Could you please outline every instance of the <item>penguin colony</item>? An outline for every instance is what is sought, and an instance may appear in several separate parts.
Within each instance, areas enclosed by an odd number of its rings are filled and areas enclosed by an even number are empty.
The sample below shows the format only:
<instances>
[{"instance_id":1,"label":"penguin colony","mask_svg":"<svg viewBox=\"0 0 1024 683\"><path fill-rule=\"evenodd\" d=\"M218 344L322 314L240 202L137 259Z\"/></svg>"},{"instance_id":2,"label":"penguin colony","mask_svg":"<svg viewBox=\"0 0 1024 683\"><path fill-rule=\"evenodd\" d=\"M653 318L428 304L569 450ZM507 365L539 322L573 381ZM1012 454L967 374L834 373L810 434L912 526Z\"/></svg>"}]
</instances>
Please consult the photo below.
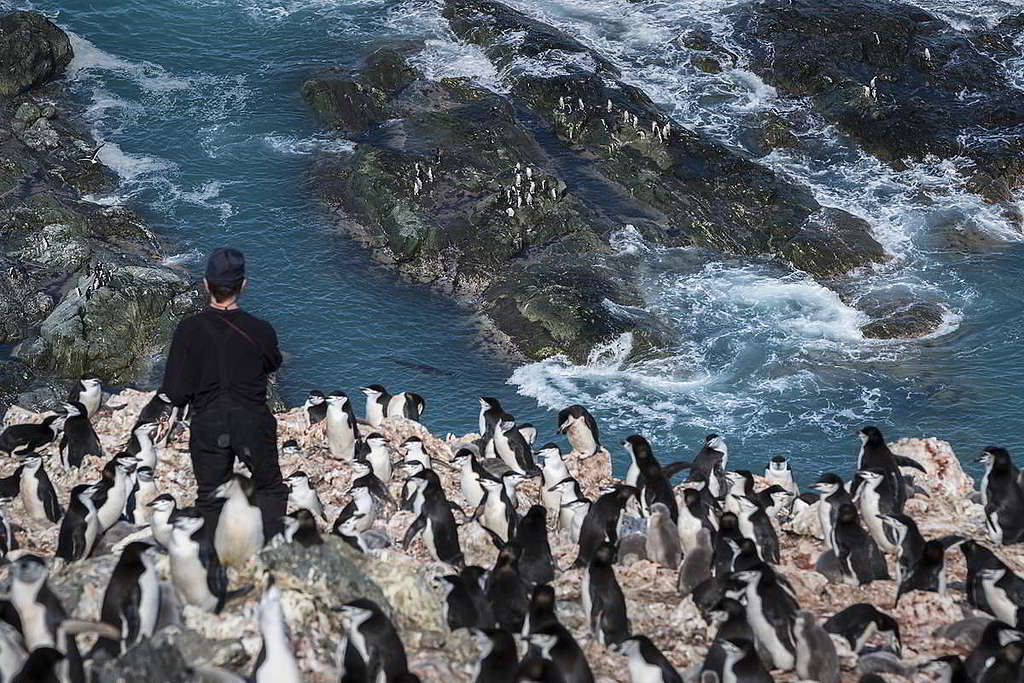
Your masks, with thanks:
<instances>
[{"instance_id":1,"label":"penguin colony","mask_svg":"<svg viewBox=\"0 0 1024 683\"><path fill-rule=\"evenodd\" d=\"M259 571L259 549L343 542L365 558L366 568L410 555L424 568L450 641L474 644L472 659L445 678L474 681L621 681L935 680L1021 683L1024 666L1024 561L1014 544L1024 542L1024 477L1003 448L986 448L979 459L986 473L972 502L955 458L931 442L917 461L889 448L879 430L867 426L846 470L822 473L809 493L800 493L784 456L770 457L762 474L731 468L726 439L710 434L693 456L664 456L638 434L617 446L631 461L623 481L614 480L594 416L578 405L560 412L556 427L570 445L535 445L538 428L517 422L494 398L480 398L476 435L440 441L416 423L426 406L417 394L391 395L378 386L364 388L369 410L357 420L345 394L312 392L305 406L281 416L282 462L291 494L285 533L271 540L257 533L250 481L241 470L218 490L229 510L207 544L201 541L203 520L189 508L194 488L187 467L187 415L173 415L159 397L124 391L101 407L70 398L57 415L34 415L12 408L0 441L10 457L0 487L4 503L0 535L9 565L0 626L0 681L86 680L93 664L122 654L159 630L166 619L162 589L174 591L189 625L239 623L238 613L250 615L258 638L249 670L233 673L197 664L197 680L374 681L442 680L429 658L405 647L400 628L379 605L366 597L327 607L339 624L337 654L310 650L271 571ZM104 553L119 558L93 614L61 602L47 580L73 572ZM929 512L954 520L954 533L937 533ZM907 636L925 627L930 647ZM332 668L306 666L311 658Z\"/></svg>"}]
</instances>

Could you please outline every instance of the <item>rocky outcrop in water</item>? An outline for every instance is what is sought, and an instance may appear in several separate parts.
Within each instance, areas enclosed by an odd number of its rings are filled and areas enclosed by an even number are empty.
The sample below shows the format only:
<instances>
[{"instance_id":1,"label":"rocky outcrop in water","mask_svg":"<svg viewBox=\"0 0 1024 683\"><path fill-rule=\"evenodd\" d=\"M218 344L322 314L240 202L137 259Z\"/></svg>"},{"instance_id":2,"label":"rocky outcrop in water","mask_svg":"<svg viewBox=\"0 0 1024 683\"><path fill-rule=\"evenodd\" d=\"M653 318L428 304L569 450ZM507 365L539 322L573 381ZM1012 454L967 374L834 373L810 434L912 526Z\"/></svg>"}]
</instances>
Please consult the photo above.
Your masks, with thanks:
<instances>
[{"instance_id":1,"label":"rocky outcrop in water","mask_svg":"<svg viewBox=\"0 0 1024 683\"><path fill-rule=\"evenodd\" d=\"M14 12L0 16L0 84L0 96L18 95L62 73L72 59L73 53L68 36L50 21L41 15L31 12Z\"/></svg>"},{"instance_id":2,"label":"rocky outcrop in water","mask_svg":"<svg viewBox=\"0 0 1024 683\"><path fill-rule=\"evenodd\" d=\"M621 259L611 244L617 231L630 224L651 244L669 247L691 246L754 258L772 258L821 278L833 278L886 257L866 222L842 210L821 206L806 189L670 118L640 90L621 81L618 69L599 54L560 31L493 1L447 0L443 12L457 36L480 47L498 70L507 93L490 92L462 78L432 81L417 73L396 49L377 51L361 73L327 72L305 83L302 93L320 117L358 142L353 155L324 159L314 173L315 187L327 204L338 209L341 226L368 245L376 257L416 281L430 282L477 306L530 359L562 353L581 361L595 344L623 332L633 332L638 351L661 345L663 325L644 310L633 262ZM784 132L767 136L764 145L787 145Z\"/></svg>"},{"instance_id":3,"label":"rocky outcrop in water","mask_svg":"<svg viewBox=\"0 0 1024 683\"><path fill-rule=\"evenodd\" d=\"M913 5L879 0L765 0L744 5L737 11L735 39L752 53L750 68L772 85L791 95L810 97L817 111L860 143L866 151L898 167L930 156L964 160L962 172L970 188L993 202L1010 202L1024 182L1024 93L1012 86L1004 68L989 54L1014 49L999 28L973 36L959 32L941 19Z\"/></svg>"},{"instance_id":4,"label":"rocky outcrop in water","mask_svg":"<svg viewBox=\"0 0 1024 683\"><path fill-rule=\"evenodd\" d=\"M74 377L89 373L116 384L144 379L156 352L165 344L176 321L197 306L198 292L186 273L160 265L162 248L156 236L131 211L119 206L102 206L85 199L91 194L109 191L115 182L112 173L98 160L99 146L76 122L65 103L61 83L43 83L60 75L73 57L66 34L41 16L18 11L0 18L0 64L4 64L0 89L0 201L0 344L18 344L13 353L22 363L5 362L5 374L19 381L0 388L11 393L29 386L25 373Z\"/></svg>"}]
</instances>

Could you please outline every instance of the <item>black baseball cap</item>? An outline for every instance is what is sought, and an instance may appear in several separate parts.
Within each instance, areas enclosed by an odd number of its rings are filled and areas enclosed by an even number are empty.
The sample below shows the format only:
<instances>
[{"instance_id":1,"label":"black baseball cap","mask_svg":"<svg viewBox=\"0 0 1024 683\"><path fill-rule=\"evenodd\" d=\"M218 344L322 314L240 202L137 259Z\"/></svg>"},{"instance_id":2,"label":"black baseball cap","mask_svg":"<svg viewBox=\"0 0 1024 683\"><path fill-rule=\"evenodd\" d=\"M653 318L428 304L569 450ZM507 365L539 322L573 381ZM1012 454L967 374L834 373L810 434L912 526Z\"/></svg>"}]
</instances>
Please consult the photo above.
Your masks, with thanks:
<instances>
[{"instance_id":1,"label":"black baseball cap","mask_svg":"<svg viewBox=\"0 0 1024 683\"><path fill-rule=\"evenodd\" d=\"M240 285L245 279L245 259L243 253L233 248L218 248L209 255L206 268L205 278L209 284L226 287L234 287Z\"/></svg>"}]
</instances>

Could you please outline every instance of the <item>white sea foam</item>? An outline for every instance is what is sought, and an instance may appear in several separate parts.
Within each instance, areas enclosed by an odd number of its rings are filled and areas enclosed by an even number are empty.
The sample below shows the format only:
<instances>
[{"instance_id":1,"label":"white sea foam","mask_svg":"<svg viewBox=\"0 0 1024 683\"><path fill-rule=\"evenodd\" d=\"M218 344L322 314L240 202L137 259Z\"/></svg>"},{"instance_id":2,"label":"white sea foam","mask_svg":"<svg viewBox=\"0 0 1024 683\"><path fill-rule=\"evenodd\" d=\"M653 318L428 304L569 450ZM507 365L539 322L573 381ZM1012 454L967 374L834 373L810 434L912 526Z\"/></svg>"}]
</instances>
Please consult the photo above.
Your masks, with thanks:
<instances>
[{"instance_id":1,"label":"white sea foam","mask_svg":"<svg viewBox=\"0 0 1024 683\"><path fill-rule=\"evenodd\" d=\"M288 155L307 155L324 152L335 154L344 154L352 152L355 148L355 143L349 140L341 138L332 138L324 136L315 136L304 138L279 134L272 134L263 137L264 144L272 150L278 153Z\"/></svg>"},{"instance_id":2,"label":"white sea foam","mask_svg":"<svg viewBox=\"0 0 1024 683\"><path fill-rule=\"evenodd\" d=\"M113 170L122 180L130 182L135 181L144 176L164 172L174 168L174 164L164 159L149 155L126 153L117 143L110 140L98 139L100 146L96 157L104 164Z\"/></svg>"},{"instance_id":3,"label":"white sea foam","mask_svg":"<svg viewBox=\"0 0 1024 683\"><path fill-rule=\"evenodd\" d=\"M75 79L88 78L90 74L99 71L116 72L135 81L146 91L153 93L162 93L179 90L184 90L190 87L190 80L176 77L160 66L145 62L127 60L102 50L88 40L71 31L67 31L74 51L74 57L67 71L69 77Z\"/></svg>"}]
</instances>

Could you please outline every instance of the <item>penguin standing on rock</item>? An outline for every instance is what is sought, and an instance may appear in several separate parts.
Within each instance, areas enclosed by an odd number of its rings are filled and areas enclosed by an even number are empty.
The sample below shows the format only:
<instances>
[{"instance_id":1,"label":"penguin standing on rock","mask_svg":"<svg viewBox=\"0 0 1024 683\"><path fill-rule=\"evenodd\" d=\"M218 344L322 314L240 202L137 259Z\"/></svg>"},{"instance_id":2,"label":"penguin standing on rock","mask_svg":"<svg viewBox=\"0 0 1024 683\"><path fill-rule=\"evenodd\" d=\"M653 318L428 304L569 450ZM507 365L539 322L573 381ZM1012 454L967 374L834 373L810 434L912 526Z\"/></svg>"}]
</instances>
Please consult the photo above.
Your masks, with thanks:
<instances>
[{"instance_id":1,"label":"penguin standing on rock","mask_svg":"<svg viewBox=\"0 0 1024 683\"><path fill-rule=\"evenodd\" d=\"M56 556L68 562L80 560L89 557L102 531L95 506L92 498L96 488L88 484L83 484L74 487L71 492L69 506L62 520L58 538Z\"/></svg>"},{"instance_id":2,"label":"penguin standing on rock","mask_svg":"<svg viewBox=\"0 0 1024 683\"><path fill-rule=\"evenodd\" d=\"M104 467L103 479L97 484L93 498L96 509L101 531L106 531L121 519L133 485L129 480L139 461L134 457L126 454L120 454Z\"/></svg>"},{"instance_id":3,"label":"penguin standing on rock","mask_svg":"<svg viewBox=\"0 0 1024 683\"><path fill-rule=\"evenodd\" d=\"M561 503L561 493L555 488L557 484L571 476L558 446L553 443L547 443L536 453L542 459L541 472L542 481L541 496L541 501L551 517L557 518Z\"/></svg>"},{"instance_id":4,"label":"penguin standing on rock","mask_svg":"<svg viewBox=\"0 0 1024 683\"><path fill-rule=\"evenodd\" d=\"M533 655L527 654L520 664L517 681L533 680L544 681L562 681L566 683L594 683L594 678L584 653L569 631L561 625L533 633L525 640L530 644Z\"/></svg>"},{"instance_id":5,"label":"penguin standing on rock","mask_svg":"<svg viewBox=\"0 0 1024 683\"><path fill-rule=\"evenodd\" d=\"M9 455L21 455L42 448L55 440L62 430L64 417L60 415L51 415L44 418L41 423L34 423L16 424L6 427L0 435L0 451Z\"/></svg>"},{"instance_id":6,"label":"penguin standing on rock","mask_svg":"<svg viewBox=\"0 0 1024 683\"><path fill-rule=\"evenodd\" d=\"M492 397L479 397L480 410L478 424L480 436L479 446L481 457L494 457L494 446L492 439L497 426L505 412L497 399Z\"/></svg>"},{"instance_id":7,"label":"penguin standing on rock","mask_svg":"<svg viewBox=\"0 0 1024 683\"><path fill-rule=\"evenodd\" d=\"M516 673L519 661L517 648L512 634L500 629L486 629L472 628L471 632L480 648L480 656L474 667L472 678L473 683L516 683Z\"/></svg>"},{"instance_id":8,"label":"penguin standing on rock","mask_svg":"<svg viewBox=\"0 0 1024 683\"><path fill-rule=\"evenodd\" d=\"M254 499L257 485L249 478L240 474L235 474L215 491L216 498L225 499L218 518L213 538L218 558L226 566L241 567L263 547L265 539L262 514Z\"/></svg>"},{"instance_id":9,"label":"penguin standing on rock","mask_svg":"<svg viewBox=\"0 0 1024 683\"><path fill-rule=\"evenodd\" d=\"M618 538L617 531L625 505L636 493L636 488L626 485L615 485L595 501L589 508L583 521L579 539L579 553L572 567L577 568L588 566L598 548L606 539L615 544Z\"/></svg>"},{"instance_id":10,"label":"penguin standing on rock","mask_svg":"<svg viewBox=\"0 0 1024 683\"><path fill-rule=\"evenodd\" d=\"M418 515L409 526L402 543L407 548L418 533L423 532L424 541L433 557L437 560L456 567L462 567L464 557L460 546L456 523L449 503L440 487L427 486L423 492L423 499Z\"/></svg>"},{"instance_id":11,"label":"penguin standing on rock","mask_svg":"<svg viewBox=\"0 0 1024 683\"><path fill-rule=\"evenodd\" d=\"M796 647L796 670L801 680L817 681L819 683L840 683L839 659L834 645L828 633L816 621L813 613L802 609L796 616L793 635Z\"/></svg>"},{"instance_id":12,"label":"penguin standing on rock","mask_svg":"<svg viewBox=\"0 0 1024 683\"><path fill-rule=\"evenodd\" d=\"M820 495L818 506L818 515L826 545L834 551L833 538L833 529L838 513L839 507L845 503L854 503L840 476L829 472L822 475L812 486Z\"/></svg>"},{"instance_id":13,"label":"penguin standing on rock","mask_svg":"<svg viewBox=\"0 0 1024 683\"><path fill-rule=\"evenodd\" d=\"M766 513L752 500L745 496L735 497L739 506L737 518L740 531L746 537L754 541L761 559L774 564L780 563L779 540L773 526Z\"/></svg>"},{"instance_id":14,"label":"penguin standing on rock","mask_svg":"<svg viewBox=\"0 0 1024 683\"><path fill-rule=\"evenodd\" d=\"M32 519L43 521L48 520L52 523L59 521L63 514L63 509L59 501L55 490L45 470L42 456L32 453L23 457L22 464L6 481L12 483L16 482L25 510ZM5 484L4 489L9 490L10 486Z\"/></svg>"},{"instance_id":15,"label":"penguin standing on rock","mask_svg":"<svg viewBox=\"0 0 1024 683\"><path fill-rule=\"evenodd\" d=\"M627 438L623 445L630 454L637 469L637 475L635 483L638 489L638 496L641 512L647 514L652 504L661 503L668 509L671 520L674 524L678 518L678 506L668 476L655 457L647 440L640 436L634 435Z\"/></svg>"},{"instance_id":16,"label":"penguin standing on rock","mask_svg":"<svg viewBox=\"0 0 1024 683\"><path fill-rule=\"evenodd\" d=\"M539 470L534 462L532 450L524 435L516 425L514 416L506 414L501 419L494 431L492 441L496 455L513 471L530 476L537 474Z\"/></svg>"},{"instance_id":17,"label":"penguin standing on rock","mask_svg":"<svg viewBox=\"0 0 1024 683\"><path fill-rule=\"evenodd\" d=\"M69 390L68 402L73 403L79 403L84 407L86 416L90 419L94 418L100 407L102 402L102 388L100 379L90 376L84 376Z\"/></svg>"},{"instance_id":18,"label":"penguin standing on rock","mask_svg":"<svg viewBox=\"0 0 1024 683\"><path fill-rule=\"evenodd\" d=\"M747 618L759 647L767 656L765 663L772 668L790 670L795 667L796 646L793 640L793 630L799 606L787 585L779 580L774 571L766 564L759 568L735 573L732 578L742 584L746 605Z\"/></svg>"},{"instance_id":19,"label":"penguin standing on rock","mask_svg":"<svg viewBox=\"0 0 1024 683\"><path fill-rule=\"evenodd\" d=\"M560 411L558 415L558 432L566 436L573 451L581 454L584 458L592 456L599 452L601 448L598 427L596 421L586 408L577 404Z\"/></svg>"},{"instance_id":20,"label":"penguin standing on rock","mask_svg":"<svg viewBox=\"0 0 1024 683\"><path fill-rule=\"evenodd\" d=\"M326 519L322 503L316 489L311 486L307 474L302 471L297 471L286 477L285 482L289 489L289 503L296 508L309 510L313 515L322 519Z\"/></svg>"},{"instance_id":21,"label":"penguin standing on rock","mask_svg":"<svg viewBox=\"0 0 1024 683\"><path fill-rule=\"evenodd\" d=\"M630 626L626 611L625 599L614 572L613 566L616 558L615 546L606 542L599 546L583 576L583 583L581 591L584 611L588 618L592 631L602 645L614 645L619 643L630 635Z\"/></svg>"},{"instance_id":22,"label":"penguin standing on rock","mask_svg":"<svg viewBox=\"0 0 1024 683\"><path fill-rule=\"evenodd\" d=\"M323 421L326 417L328 405L325 396L322 391L314 390L309 392L307 399L303 405L303 410L306 417L307 424L307 428L319 423Z\"/></svg>"},{"instance_id":23,"label":"penguin standing on rock","mask_svg":"<svg viewBox=\"0 0 1024 683\"><path fill-rule=\"evenodd\" d=\"M339 650L342 671L341 683L362 683L366 681L381 683L400 683L402 676L408 674L408 664L405 649L393 624L377 604L367 598L358 598L338 608L345 631Z\"/></svg>"},{"instance_id":24,"label":"penguin standing on rock","mask_svg":"<svg viewBox=\"0 0 1024 683\"><path fill-rule=\"evenodd\" d=\"M889 448L880 430L873 426L866 426L859 433L862 442L862 446L858 456L857 470L880 470L885 480L884 488L891 495L893 503L893 511L902 513L908 496L906 483L899 467L913 467L923 472L927 472L921 465L912 459L894 454ZM859 488L860 482L855 478L853 485L853 494Z\"/></svg>"},{"instance_id":25,"label":"penguin standing on rock","mask_svg":"<svg viewBox=\"0 0 1024 683\"><path fill-rule=\"evenodd\" d=\"M379 427L387 416L387 409L391 396L384 387L378 384L374 384L360 389L366 397L365 421L374 428Z\"/></svg>"},{"instance_id":26,"label":"penguin standing on rock","mask_svg":"<svg viewBox=\"0 0 1024 683\"><path fill-rule=\"evenodd\" d=\"M302 683L302 676L288 638L288 630L281 603L280 590L272 584L266 588L261 598L259 609L259 622L262 639L262 646L253 675L254 683Z\"/></svg>"},{"instance_id":27,"label":"penguin standing on rock","mask_svg":"<svg viewBox=\"0 0 1024 683\"><path fill-rule=\"evenodd\" d=\"M375 476L385 484L390 483L392 476L392 454L385 437L378 433L373 433L366 437L365 443L369 448L369 452L365 453L365 458L370 464Z\"/></svg>"},{"instance_id":28,"label":"penguin standing on rock","mask_svg":"<svg viewBox=\"0 0 1024 683\"><path fill-rule=\"evenodd\" d=\"M534 584L547 584L555 580L555 564L553 559L547 534L546 511L542 505L533 505L518 523L515 535L515 542L522 550L519 565L520 574L527 583Z\"/></svg>"},{"instance_id":29,"label":"penguin standing on rock","mask_svg":"<svg viewBox=\"0 0 1024 683\"><path fill-rule=\"evenodd\" d=\"M860 525L856 508L850 504L842 504L839 509L837 520L833 532L836 554L844 579L854 585L864 585L876 580L889 580L888 570L885 558L875 541Z\"/></svg>"},{"instance_id":30,"label":"penguin standing on rock","mask_svg":"<svg viewBox=\"0 0 1024 683\"><path fill-rule=\"evenodd\" d=\"M899 510L891 486L891 479L879 468L868 470L859 470L855 476L855 482L861 482L854 495L854 503L872 538L882 551L894 553L898 552L898 547L888 535L883 520L884 515L902 512L902 506Z\"/></svg>"},{"instance_id":31,"label":"penguin standing on rock","mask_svg":"<svg viewBox=\"0 0 1024 683\"><path fill-rule=\"evenodd\" d=\"M64 422L64 430L59 448L62 465L65 469L79 468L86 457L92 456L102 458L104 454L98 438L90 422L85 406L78 402L64 404L66 418Z\"/></svg>"},{"instance_id":32,"label":"penguin standing on rock","mask_svg":"<svg viewBox=\"0 0 1024 683\"><path fill-rule=\"evenodd\" d=\"M351 461L355 455L355 447L359 437L359 432L355 416L348 397L342 392L336 392L327 397L326 428L326 436L330 453L332 458Z\"/></svg>"},{"instance_id":33,"label":"penguin standing on rock","mask_svg":"<svg viewBox=\"0 0 1024 683\"><path fill-rule=\"evenodd\" d=\"M677 569L681 560L682 552L678 530L671 518L669 509L662 502L656 502L651 507L647 522L646 549L646 558L672 570Z\"/></svg>"},{"instance_id":34,"label":"penguin standing on rock","mask_svg":"<svg viewBox=\"0 0 1024 683\"><path fill-rule=\"evenodd\" d=\"M150 422L140 424L133 429L133 438L138 445L138 449L134 454L128 453L137 457L139 466L146 467L155 470L158 463L158 455L153 441L158 429L158 424Z\"/></svg>"},{"instance_id":35,"label":"penguin standing on rock","mask_svg":"<svg viewBox=\"0 0 1024 683\"><path fill-rule=\"evenodd\" d=\"M0 514L0 562L7 556L8 553L18 548L18 543L9 520L5 515ZM3 503L7 501L3 499L0 499Z\"/></svg>"},{"instance_id":36,"label":"penguin standing on rock","mask_svg":"<svg viewBox=\"0 0 1024 683\"><path fill-rule=\"evenodd\" d=\"M771 458L765 471L764 476L769 485L778 485L794 496L800 496L799 488L795 482L793 477L793 473L789 466L789 463L786 457L779 455Z\"/></svg>"},{"instance_id":37,"label":"penguin standing on rock","mask_svg":"<svg viewBox=\"0 0 1024 683\"><path fill-rule=\"evenodd\" d=\"M390 398L386 412L387 417L402 417L414 421L419 421L425 409L425 401L422 396L411 392L400 392Z\"/></svg>"},{"instance_id":38,"label":"penguin standing on rock","mask_svg":"<svg viewBox=\"0 0 1024 683\"><path fill-rule=\"evenodd\" d=\"M229 593L226 573L215 550L208 542L202 530L204 523L203 517L180 515L174 519L168 551L172 583L183 603L195 606L208 612L219 613L228 599L246 593L245 589Z\"/></svg>"},{"instance_id":39,"label":"penguin standing on rock","mask_svg":"<svg viewBox=\"0 0 1024 683\"><path fill-rule=\"evenodd\" d=\"M176 502L171 494L161 494L149 503L150 514L149 523L152 534L157 543L165 549L169 546L173 529L172 524L173 518L176 512Z\"/></svg>"},{"instance_id":40,"label":"penguin standing on rock","mask_svg":"<svg viewBox=\"0 0 1024 683\"><path fill-rule=\"evenodd\" d=\"M526 616L529 609L529 599L527 593L527 587L520 573L518 565L522 550L515 542L507 544L500 550L494 566L487 579L485 593L492 607L498 627L513 633L521 633Z\"/></svg>"},{"instance_id":41,"label":"penguin standing on rock","mask_svg":"<svg viewBox=\"0 0 1024 683\"><path fill-rule=\"evenodd\" d=\"M684 555L680 566L677 584L680 594L684 596L691 594L694 588L712 577L713 549L711 538L711 533L706 529L701 528L697 533L695 545Z\"/></svg>"},{"instance_id":42,"label":"penguin standing on rock","mask_svg":"<svg viewBox=\"0 0 1024 683\"><path fill-rule=\"evenodd\" d=\"M899 625L893 617L878 610L875 606L868 603L857 603L846 608L832 616L823 623L822 627L826 632L840 636L846 640L853 651L859 654L865 647L872 636L876 633L891 633L896 654L900 657L902 650L902 644L900 634Z\"/></svg>"},{"instance_id":43,"label":"penguin standing on rock","mask_svg":"<svg viewBox=\"0 0 1024 683\"><path fill-rule=\"evenodd\" d=\"M920 555L916 560L907 573L902 576L899 585L896 600L897 605L902 595L915 590L940 593L945 596L947 587L947 578L944 564L946 547L941 540L929 540L925 544Z\"/></svg>"},{"instance_id":44,"label":"penguin standing on rock","mask_svg":"<svg viewBox=\"0 0 1024 683\"><path fill-rule=\"evenodd\" d=\"M519 520L516 510L509 499L505 488L502 482L484 478L481 482L485 492L484 496L473 518L478 520L481 527L502 543L507 543L513 536Z\"/></svg>"},{"instance_id":45,"label":"penguin standing on rock","mask_svg":"<svg viewBox=\"0 0 1024 683\"><path fill-rule=\"evenodd\" d=\"M119 641L102 637L97 643L96 650L106 651L111 657L117 657L142 640L152 636L158 623L160 608L160 587L159 572L155 566L154 547L144 542L133 542L125 546L113 571L104 594L101 611L101 621L121 630L121 636Z\"/></svg>"},{"instance_id":46,"label":"penguin standing on rock","mask_svg":"<svg viewBox=\"0 0 1024 683\"><path fill-rule=\"evenodd\" d=\"M719 645L725 653L722 675L718 679L723 682L732 681L747 683L773 683L773 679L759 657L754 643L745 639L719 641Z\"/></svg>"},{"instance_id":47,"label":"penguin standing on rock","mask_svg":"<svg viewBox=\"0 0 1024 683\"><path fill-rule=\"evenodd\" d=\"M682 678L673 666L648 637L642 635L638 635L625 639L620 643L619 652L628 658L628 667L632 683L682 683Z\"/></svg>"},{"instance_id":48,"label":"penguin standing on rock","mask_svg":"<svg viewBox=\"0 0 1024 683\"><path fill-rule=\"evenodd\" d=\"M998 620L1015 627L1024 627L1024 624L1018 623L1018 615L1024 606L1024 580L1008 568L1004 567L997 569L984 569L979 572L983 591L988 604L990 613Z\"/></svg>"},{"instance_id":49,"label":"penguin standing on rock","mask_svg":"<svg viewBox=\"0 0 1024 683\"><path fill-rule=\"evenodd\" d=\"M1019 483L1019 474L1005 449L988 447L978 461L986 465L986 470L981 487L987 530L992 541L998 544L1010 544L1024 542L1024 525L1021 521L1024 516L1024 492Z\"/></svg>"}]
</instances>

